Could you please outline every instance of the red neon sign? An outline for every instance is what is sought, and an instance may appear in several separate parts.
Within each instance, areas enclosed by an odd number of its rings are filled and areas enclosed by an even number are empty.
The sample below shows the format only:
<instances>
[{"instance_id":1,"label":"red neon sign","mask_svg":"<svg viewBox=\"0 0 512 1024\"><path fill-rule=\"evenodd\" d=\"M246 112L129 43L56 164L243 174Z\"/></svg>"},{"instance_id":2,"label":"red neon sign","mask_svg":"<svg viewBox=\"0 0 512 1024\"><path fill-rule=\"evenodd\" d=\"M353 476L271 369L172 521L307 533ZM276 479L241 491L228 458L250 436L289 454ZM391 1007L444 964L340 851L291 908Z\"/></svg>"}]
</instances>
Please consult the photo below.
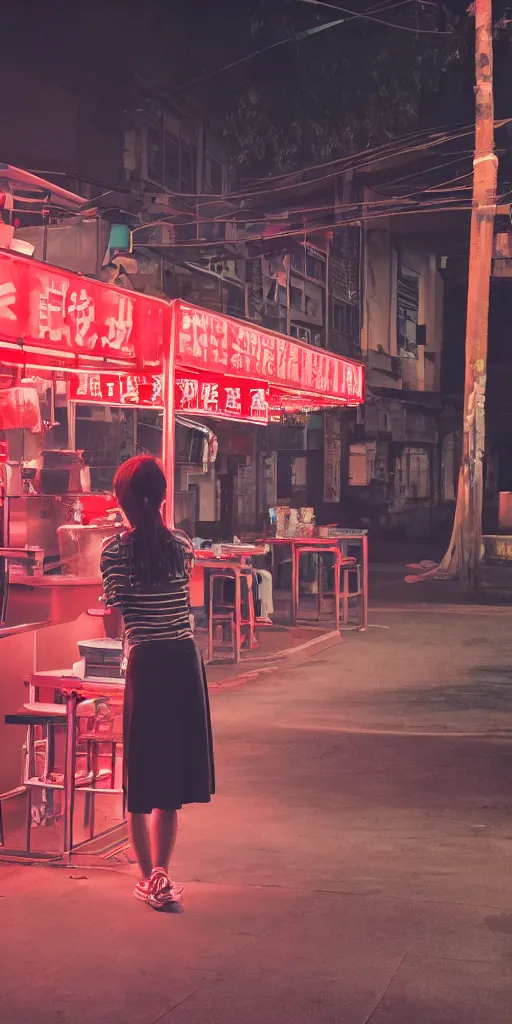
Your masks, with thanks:
<instances>
[{"instance_id":1,"label":"red neon sign","mask_svg":"<svg viewBox=\"0 0 512 1024\"><path fill-rule=\"evenodd\" d=\"M359 364L319 349L230 318L177 301L175 306L176 326L176 358L179 363L197 369L213 369L217 372L263 380L270 383L333 399L337 402L356 405L364 402L364 367Z\"/></svg>"},{"instance_id":2,"label":"red neon sign","mask_svg":"<svg viewBox=\"0 0 512 1024\"><path fill-rule=\"evenodd\" d=\"M157 374L112 374L106 373L83 372L69 375L69 400L90 404L96 404L134 406L157 408L163 408L163 381L161 376Z\"/></svg>"},{"instance_id":3,"label":"red neon sign","mask_svg":"<svg viewBox=\"0 0 512 1024\"><path fill-rule=\"evenodd\" d=\"M217 418L225 418L267 424L269 419L268 390L261 382L206 373L200 374L177 370L175 382L175 412L207 415Z\"/></svg>"},{"instance_id":4,"label":"red neon sign","mask_svg":"<svg viewBox=\"0 0 512 1024\"><path fill-rule=\"evenodd\" d=\"M131 291L114 288L87 278L9 253L0 253L0 339L61 354L132 360L139 368L159 362L165 332L169 330L169 306L165 303Z\"/></svg>"},{"instance_id":5,"label":"red neon sign","mask_svg":"<svg viewBox=\"0 0 512 1024\"><path fill-rule=\"evenodd\" d=\"M268 391L260 382L209 374L199 374L177 371L175 382L175 411L186 414L200 414L213 417L267 424L269 419ZM69 399L81 403L120 406L148 407L158 409L163 408L163 378L157 374L120 374L88 371L69 374Z\"/></svg>"}]
</instances>

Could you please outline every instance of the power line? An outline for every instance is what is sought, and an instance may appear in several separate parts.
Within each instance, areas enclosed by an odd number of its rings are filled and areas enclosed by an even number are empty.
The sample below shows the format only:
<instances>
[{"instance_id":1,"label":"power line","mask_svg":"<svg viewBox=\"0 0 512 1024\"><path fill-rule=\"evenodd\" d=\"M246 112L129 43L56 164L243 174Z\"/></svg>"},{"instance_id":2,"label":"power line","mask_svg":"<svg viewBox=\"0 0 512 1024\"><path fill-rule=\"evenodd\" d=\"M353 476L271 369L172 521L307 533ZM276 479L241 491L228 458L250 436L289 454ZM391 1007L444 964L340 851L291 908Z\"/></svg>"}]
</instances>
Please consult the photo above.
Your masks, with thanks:
<instances>
[{"instance_id":1,"label":"power line","mask_svg":"<svg viewBox=\"0 0 512 1024\"><path fill-rule=\"evenodd\" d=\"M274 49L293 42L297 42L326 30L354 20L369 17L369 13L375 10L390 10L418 0L398 0L398 2L382 6L382 4L373 5L367 9L368 13L364 12L359 13L351 11L345 11L349 16L322 25L299 31L293 35L277 41L214 70L173 88L172 93L178 92L211 79L224 72L232 69L246 62ZM333 9L342 11L342 8L333 7ZM306 0L306 2L316 2L316 0ZM388 24L385 20L382 24Z\"/></svg>"},{"instance_id":2,"label":"power line","mask_svg":"<svg viewBox=\"0 0 512 1024\"><path fill-rule=\"evenodd\" d=\"M344 169L357 169L392 157L396 157L456 140L473 134L475 127L471 124L455 126L450 125L413 132L358 153L307 166L294 171L283 172L279 174L254 180L255 185L281 181L314 171L333 167L333 174L342 173ZM193 200L205 199L205 205L222 201L228 202L238 199L244 200L256 195L270 194L279 188L274 189L264 188L248 188L226 193L184 193L169 191L170 196ZM319 181L333 175L329 174L303 181L288 183L283 188L299 187ZM510 122L512 118L507 118L494 122L497 129ZM362 162L356 164L358 157Z\"/></svg>"},{"instance_id":3,"label":"power line","mask_svg":"<svg viewBox=\"0 0 512 1024\"><path fill-rule=\"evenodd\" d=\"M454 211L467 208L459 204L466 201L462 198L456 200L451 197L430 199L415 203L410 200L423 193L413 193L409 196L389 200L383 199L346 204L331 204L326 209L332 210L332 214L347 211L353 211L353 215L331 225L327 224L302 225L298 228L292 228L271 234L252 235L235 239L203 240L199 239L172 243L159 243L157 248L164 247L181 248L244 244L256 241L267 241L321 232L334 228L341 228L351 224L364 222L386 216L403 215L429 211L434 212L443 210ZM161 225L170 221L158 220L133 229L132 237L142 230ZM306 211L298 210L297 217ZM380 210L372 209L379 206ZM323 212L317 210L312 212ZM142 244L152 244L147 242Z\"/></svg>"},{"instance_id":4,"label":"power line","mask_svg":"<svg viewBox=\"0 0 512 1024\"><path fill-rule=\"evenodd\" d=\"M453 213L471 211L472 204L461 199L458 204L449 207L438 200L435 201L436 205L415 206L409 210L385 210L381 212L374 211L368 215L357 215L342 221L334 221L333 223L317 225L313 227L303 227L274 235L262 235L240 240L230 240L220 239L212 241L206 240L195 240L187 242L163 243L153 243L154 247L161 249L194 249L217 248L236 245L237 242L243 244L261 241L268 242L295 237L304 238L309 235L313 235L353 225L357 225L390 217L426 213ZM132 243L136 246L152 247L152 243L151 242Z\"/></svg>"},{"instance_id":5,"label":"power line","mask_svg":"<svg viewBox=\"0 0 512 1024\"><path fill-rule=\"evenodd\" d=\"M421 29L409 26L402 25L382 19L377 18L370 13L357 14L357 13L336 5L326 2L326 0L297 0L297 2L302 2L343 12L357 17L398 30L410 32L415 34L436 35L454 35L451 31L443 31L435 29Z\"/></svg>"},{"instance_id":6,"label":"power line","mask_svg":"<svg viewBox=\"0 0 512 1024\"><path fill-rule=\"evenodd\" d=\"M363 206L367 209L374 207L381 207L386 204L406 204L417 196L423 196L431 190L428 186L401 196L383 196L373 200L359 200L348 203L329 203L325 205L306 207L299 207L287 212L288 218L304 216L306 214L322 213L328 211L339 212L356 209ZM156 220L147 222L138 226L133 229L133 234L157 226L174 223L170 217L163 217ZM204 224L214 223L219 224L230 224L237 225L239 222L221 215L215 218L199 217L197 223ZM251 209L235 211L244 215L245 223L269 223L269 216L251 216ZM440 189L456 181L462 180L471 174L469 170L467 174L459 175L437 183L432 188ZM251 241L251 237L231 240L244 242ZM275 214L277 220L280 214ZM434 200L439 203L442 200Z\"/></svg>"}]
</instances>

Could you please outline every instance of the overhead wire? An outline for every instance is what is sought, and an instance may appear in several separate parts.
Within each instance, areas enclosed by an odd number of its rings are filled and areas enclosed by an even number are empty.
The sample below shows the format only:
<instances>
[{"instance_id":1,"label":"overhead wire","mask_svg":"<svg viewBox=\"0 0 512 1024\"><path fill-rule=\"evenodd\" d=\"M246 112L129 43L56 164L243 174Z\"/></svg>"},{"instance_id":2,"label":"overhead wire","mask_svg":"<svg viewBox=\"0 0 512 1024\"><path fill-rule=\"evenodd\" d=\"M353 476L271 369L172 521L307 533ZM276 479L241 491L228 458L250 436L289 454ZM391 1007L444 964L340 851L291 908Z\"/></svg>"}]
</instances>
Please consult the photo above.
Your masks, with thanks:
<instances>
[{"instance_id":1,"label":"overhead wire","mask_svg":"<svg viewBox=\"0 0 512 1024\"><path fill-rule=\"evenodd\" d=\"M296 2L303 2L312 5L339 11L359 17L369 21L395 29L411 32L415 34L440 35L448 35L452 36L454 32L435 29L421 29L410 26L406 26L380 19L369 13L363 13L357 16L354 12L342 7L329 3L324 0L296 0Z\"/></svg>"},{"instance_id":2,"label":"overhead wire","mask_svg":"<svg viewBox=\"0 0 512 1024\"><path fill-rule=\"evenodd\" d=\"M472 203L466 203L462 205L447 207L438 201L438 205L422 207L418 206L408 210L374 212L367 216L358 215L348 219L320 225L308 229L303 227L269 236L269 235L254 236L249 239L239 240L227 240L223 239L212 241L197 241L169 243L158 243L158 249L190 249L221 248L227 245L234 246L241 241L245 244L249 242L256 242L261 241L274 242L282 238L298 237L303 239L309 235L349 226L407 214L458 212L471 211ZM147 247L148 243L136 243Z\"/></svg>"},{"instance_id":3,"label":"overhead wire","mask_svg":"<svg viewBox=\"0 0 512 1024\"><path fill-rule=\"evenodd\" d=\"M406 204L417 196L423 195L430 189L422 188L402 196L392 197L383 197L372 200L359 200L343 204L330 203L319 206L304 207L287 211L288 218L304 216L306 214L322 213L331 210L338 212L363 206L367 208L380 207L387 203ZM172 223L171 218L159 218L159 219L142 224L133 229L132 234L164 224ZM226 219L221 217L212 218L199 218L198 224L235 224L240 223L230 219ZM245 223L269 223L269 216L251 216L251 210L238 212L245 212ZM460 180L469 175L461 175L437 183L437 187L448 185L452 182ZM232 241L250 241L252 238L240 238ZM278 212L275 218L279 218Z\"/></svg>"},{"instance_id":4,"label":"overhead wire","mask_svg":"<svg viewBox=\"0 0 512 1024\"><path fill-rule=\"evenodd\" d=\"M270 44L210 72L204 74L172 88L172 92L175 93L209 80L246 62L284 45L302 40L308 37L337 26L365 16L364 12L360 13L346 11L352 16L344 18L318 26L314 26L309 29L299 31L290 36ZM418 0L398 0L398 2L389 4L382 8L381 3L368 8L369 12L376 9L390 10Z\"/></svg>"},{"instance_id":5,"label":"overhead wire","mask_svg":"<svg viewBox=\"0 0 512 1024\"><path fill-rule=\"evenodd\" d=\"M399 156L414 150L414 146L404 147L405 142L411 144L416 140L418 145L425 140L430 139L440 145L460 137L460 133L467 134L474 132L474 124L450 125L412 132L373 147L369 147L360 153L350 154L285 172L255 180L254 185L271 183L313 171L336 167L335 173L340 173L345 165L349 165L358 157L365 157L365 162L370 162L370 157L384 159L388 156ZM249 186L245 188L223 193L181 193L169 189L169 195L193 199L204 198L213 202L249 197L270 189L256 190ZM495 127L499 128L510 119L495 121ZM305 184L301 180L300 185ZM321 180L321 178L310 180Z\"/></svg>"},{"instance_id":6,"label":"overhead wire","mask_svg":"<svg viewBox=\"0 0 512 1024\"><path fill-rule=\"evenodd\" d=\"M438 126L434 128L411 132L374 147L370 147L358 154L352 154L313 164L291 171L282 172L276 175L255 179L254 185L279 181L312 171L336 166L336 173L341 173L345 165L349 165L358 157L365 157L365 163L370 162L370 157L383 159L393 156L401 156L408 152L414 152L415 148L422 148L421 143L430 138L433 145L439 145L474 134L474 123ZM168 195L189 199L204 199L212 202L219 201L230 201L237 198L248 198L253 195L272 191L269 189L255 190L248 187L230 192L218 193L187 193L168 190ZM511 122L512 118L495 119L494 126L496 130ZM413 140L417 140L417 147L412 146ZM403 143L411 143L407 148ZM305 181L300 181L298 185L303 185ZM320 177L311 181L322 180Z\"/></svg>"},{"instance_id":7,"label":"overhead wire","mask_svg":"<svg viewBox=\"0 0 512 1024\"><path fill-rule=\"evenodd\" d=\"M427 132L422 140L408 146L398 147L399 140L356 154L336 160L330 161L323 165L317 165L279 176L278 180L285 178L293 178L310 170L321 169L325 167L335 167L333 171L306 180L294 181L268 188L244 190L212 196L208 194L187 194L187 198L199 199L204 197L205 201L202 205L214 205L219 201L232 202L236 200L247 200L256 196L267 195L288 190L302 188L306 185L310 186L342 173L344 169L358 171L386 160L428 150L452 141L463 139L474 135L474 124L455 130L450 134L446 133L440 134L436 131L432 131L429 137ZM512 121L512 117L495 120L495 128L499 129ZM275 179L260 179L262 184ZM180 193L170 192L174 196Z\"/></svg>"},{"instance_id":8,"label":"overhead wire","mask_svg":"<svg viewBox=\"0 0 512 1024\"><path fill-rule=\"evenodd\" d=\"M400 208L386 206L385 202L375 204L381 207L380 211L372 209L366 214L363 210L370 205L364 201L357 204L349 204L348 209L354 210L353 215L328 224L302 225L298 227L276 232L271 235L267 233L235 239L218 239L214 240L200 239L167 243L158 243L158 248L174 248L179 249L220 247L242 245L259 241L274 242L280 238L301 237L333 229L366 222L381 218L426 212L455 212L466 209L470 209L472 205L459 205L466 202L463 198L455 200L449 197L442 199L437 197L427 202L409 204L409 208L403 208L405 204L398 204ZM346 210L347 206L341 207L331 206L333 214ZM132 231L132 240L135 233L141 229L137 228ZM146 246L151 243L146 242L139 243Z\"/></svg>"}]
</instances>

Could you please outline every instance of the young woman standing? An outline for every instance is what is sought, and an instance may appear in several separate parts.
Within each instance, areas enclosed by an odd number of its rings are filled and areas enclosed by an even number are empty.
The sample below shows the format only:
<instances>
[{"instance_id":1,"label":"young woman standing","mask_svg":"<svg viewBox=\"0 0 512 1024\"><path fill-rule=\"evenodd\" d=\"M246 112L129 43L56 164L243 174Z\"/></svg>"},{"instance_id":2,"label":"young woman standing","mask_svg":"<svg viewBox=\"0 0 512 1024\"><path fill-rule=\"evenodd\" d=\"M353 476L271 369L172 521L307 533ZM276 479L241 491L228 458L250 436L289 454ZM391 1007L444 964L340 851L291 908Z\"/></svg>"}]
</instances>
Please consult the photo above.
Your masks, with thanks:
<instances>
[{"instance_id":1,"label":"young woman standing","mask_svg":"<svg viewBox=\"0 0 512 1024\"><path fill-rule=\"evenodd\" d=\"M187 557L184 546L164 524L160 512L167 484L157 461L149 456L135 456L120 466L114 480L114 493L132 529L108 541L102 552L101 569L107 606L118 606L123 617L128 648L124 712L124 775L130 838L142 874L133 895L157 910L179 899L181 891L169 877L169 864L176 840L179 810L184 804L209 802L214 790L213 750L207 689L203 663L192 636L189 613Z\"/></svg>"}]
</instances>

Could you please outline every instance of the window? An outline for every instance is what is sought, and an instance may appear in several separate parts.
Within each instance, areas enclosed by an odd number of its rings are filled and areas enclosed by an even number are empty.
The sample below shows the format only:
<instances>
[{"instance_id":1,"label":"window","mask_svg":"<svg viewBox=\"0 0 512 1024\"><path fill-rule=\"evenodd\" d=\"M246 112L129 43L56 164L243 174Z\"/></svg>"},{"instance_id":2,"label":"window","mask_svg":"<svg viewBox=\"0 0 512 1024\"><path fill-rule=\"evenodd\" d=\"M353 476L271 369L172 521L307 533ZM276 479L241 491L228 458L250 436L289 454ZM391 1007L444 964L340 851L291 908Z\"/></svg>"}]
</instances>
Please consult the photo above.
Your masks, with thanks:
<instances>
[{"instance_id":1,"label":"window","mask_svg":"<svg viewBox=\"0 0 512 1024\"><path fill-rule=\"evenodd\" d=\"M302 311L302 290L295 287L291 286L290 291L290 302L291 308L298 311Z\"/></svg>"},{"instance_id":2,"label":"window","mask_svg":"<svg viewBox=\"0 0 512 1024\"><path fill-rule=\"evenodd\" d=\"M397 323L398 347L400 355L417 359L418 355L416 332L418 321L419 299L419 284L420 276L418 272L405 267L399 263L398 269L397 292Z\"/></svg>"},{"instance_id":3,"label":"window","mask_svg":"<svg viewBox=\"0 0 512 1024\"><path fill-rule=\"evenodd\" d=\"M217 160L210 156L208 156L206 167L207 171L207 181L209 186L214 194L221 195L223 192L223 168L221 163Z\"/></svg>"},{"instance_id":4,"label":"window","mask_svg":"<svg viewBox=\"0 0 512 1024\"><path fill-rule=\"evenodd\" d=\"M221 284L222 296L222 310L229 315L241 318L245 318L245 288L223 280Z\"/></svg>"},{"instance_id":5,"label":"window","mask_svg":"<svg viewBox=\"0 0 512 1024\"><path fill-rule=\"evenodd\" d=\"M290 335L305 343L310 344L311 342L311 331L309 328L305 328L295 324L291 324L290 331Z\"/></svg>"},{"instance_id":6,"label":"window","mask_svg":"<svg viewBox=\"0 0 512 1024\"><path fill-rule=\"evenodd\" d=\"M305 252L303 247L292 250L291 257L291 265L294 270L301 274L305 274Z\"/></svg>"},{"instance_id":7,"label":"window","mask_svg":"<svg viewBox=\"0 0 512 1024\"><path fill-rule=\"evenodd\" d=\"M136 454L135 410L78 403L76 408L75 435L77 449L82 450L85 465L90 469L92 492L111 491L114 474L119 464Z\"/></svg>"},{"instance_id":8,"label":"window","mask_svg":"<svg viewBox=\"0 0 512 1024\"><path fill-rule=\"evenodd\" d=\"M326 262L325 257L308 247L306 247L306 276L317 281L324 282L326 278Z\"/></svg>"},{"instance_id":9,"label":"window","mask_svg":"<svg viewBox=\"0 0 512 1024\"><path fill-rule=\"evenodd\" d=\"M174 134L166 131L164 144L165 154L165 187L172 191L193 192L195 188L194 176L195 172L195 155L193 146Z\"/></svg>"},{"instance_id":10,"label":"window","mask_svg":"<svg viewBox=\"0 0 512 1024\"><path fill-rule=\"evenodd\" d=\"M332 306L332 329L337 332L351 336L355 335L357 331L357 308L347 303L334 302Z\"/></svg>"},{"instance_id":11,"label":"window","mask_svg":"<svg viewBox=\"0 0 512 1024\"><path fill-rule=\"evenodd\" d=\"M157 127L153 126L149 126L147 130L147 174L149 179L158 182L162 182L162 167L163 159L161 130Z\"/></svg>"},{"instance_id":12,"label":"window","mask_svg":"<svg viewBox=\"0 0 512 1024\"><path fill-rule=\"evenodd\" d=\"M426 449L416 448L405 448L404 453L406 458L407 484L407 497L414 499L428 499L430 496L430 463L429 454Z\"/></svg>"},{"instance_id":13,"label":"window","mask_svg":"<svg viewBox=\"0 0 512 1024\"><path fill-rule=\"evenodd\" d=\"M194 192L194 156L193 149L187 146L182 143L181 152L180 175L180 184L182 192Z\"/></svg>"},{"instance_id":14,"label":"window","mask_svg":"<svg viewBox=\"0 0 512 1024\"><path fill-rule=\"evenodd\" d=\"M168 189L173 190L178 190L180 183L180 146L178 137L166 132L165 137L165 184Z\"/></svg>"},{"instance_id":15,"label":"window","mask_svg":"<svg viewBox=\"0 0 512 1024\"><path fill-rule=\"evenodd\" d=\"M305 312L307 316L317 321L319 320L319 306L320 304L318 298L313 297L309 295L305 295Z\"/></svg>"}]
</instances>

